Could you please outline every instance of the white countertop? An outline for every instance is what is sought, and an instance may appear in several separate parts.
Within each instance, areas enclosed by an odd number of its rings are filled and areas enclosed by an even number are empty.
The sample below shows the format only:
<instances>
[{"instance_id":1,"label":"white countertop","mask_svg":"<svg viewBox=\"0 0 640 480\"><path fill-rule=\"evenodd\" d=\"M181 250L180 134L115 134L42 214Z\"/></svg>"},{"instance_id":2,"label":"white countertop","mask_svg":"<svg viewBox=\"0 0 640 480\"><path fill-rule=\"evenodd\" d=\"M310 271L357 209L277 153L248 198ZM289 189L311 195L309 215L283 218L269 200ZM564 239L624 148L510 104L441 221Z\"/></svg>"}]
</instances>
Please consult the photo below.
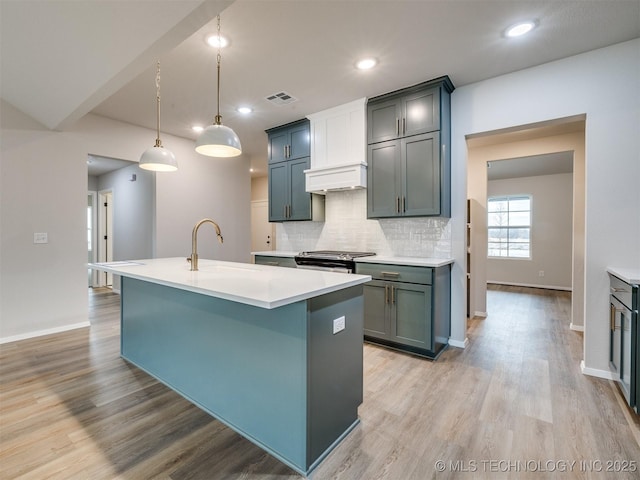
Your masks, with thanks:
<instances>
[{"instance_id":1,"label":"white countertop","mask_svg":"<svg viewBox=\"0 0 640 480\"><path fill-rule=\"evenodd\" d=\"M640 285L640 268L626 268L612 267L608 267L607 272L612 274L629 284L636 285Z\"/></svg>"},{"instance_id":2,"label":"white countertop","mask_svg":"<svg viewBox=\"0 0 640 480\"><path fill-rule=\"evenodd\" d=\"M399 265L434 267L439 267L454 263L454 258L439 259L437 258L415 257L391 256L374 255L376 256L355 258L355 262L372 263L377 263ZM288 251L276 251L251 252L252 255L287 257L293 258L300 252Z\"/></svg>"},{"instance_id":3,"label":"white countertop","mask_svg":"<svg viewBox=\"0 0 640 480\"><path fill-rule=\"evenodd\" d=\"M294 251L284 251L275 250L271 251L265 251L251 252L251 255L258 256L262 256L283 257L292 258L296 256L300 252Z\"/></svg>"},{"instance_id":4,"label":"white countertop","mask_svg":"<svg viewBox=\"0 0 640 480\"><path fill-rule=\"evenodd\" d=\"M455 261L452 258L444 259L421 257L384 256L377 256L361 257L354 260L358 263L376 263L398 265L420 266L429 267L439 267L451 264Z\"/></svg>"},{"instance_id":5,"label":"white countertop","mask_svg":"<svg viewBox=\"0 0 640 480\"><path fill-rule=\"evenodd\" d=\"M370 276L300 269L293 269L251 264L199 259L199 271L190 271L190 265L183 257L103 263L90 263L88 267L128 277L263 308L271 309L364 283L371 280Z\"/></svg>"}]
</instances>

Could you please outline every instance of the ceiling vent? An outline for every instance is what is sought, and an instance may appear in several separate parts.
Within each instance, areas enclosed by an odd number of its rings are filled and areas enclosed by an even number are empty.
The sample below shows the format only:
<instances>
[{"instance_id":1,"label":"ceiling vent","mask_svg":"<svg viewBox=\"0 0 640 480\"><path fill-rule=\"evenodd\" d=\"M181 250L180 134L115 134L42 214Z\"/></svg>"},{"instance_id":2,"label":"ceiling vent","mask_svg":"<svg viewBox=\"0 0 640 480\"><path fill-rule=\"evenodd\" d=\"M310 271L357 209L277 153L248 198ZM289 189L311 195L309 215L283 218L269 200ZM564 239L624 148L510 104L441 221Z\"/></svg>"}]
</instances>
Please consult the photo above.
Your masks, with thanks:
<instances>
[{"instance_id":1,"label":"ceiling vent","mask_svg":"<svg viewBox=\"0 0 640 480\"><path fill-rule=\"evenodd\" d=\"M294 102L298 100L298 99L287 93L283 91L276 93L266 97L265 96L266 100L276 105L281 106L289 104Z\"/></svg>"}]
</instances>

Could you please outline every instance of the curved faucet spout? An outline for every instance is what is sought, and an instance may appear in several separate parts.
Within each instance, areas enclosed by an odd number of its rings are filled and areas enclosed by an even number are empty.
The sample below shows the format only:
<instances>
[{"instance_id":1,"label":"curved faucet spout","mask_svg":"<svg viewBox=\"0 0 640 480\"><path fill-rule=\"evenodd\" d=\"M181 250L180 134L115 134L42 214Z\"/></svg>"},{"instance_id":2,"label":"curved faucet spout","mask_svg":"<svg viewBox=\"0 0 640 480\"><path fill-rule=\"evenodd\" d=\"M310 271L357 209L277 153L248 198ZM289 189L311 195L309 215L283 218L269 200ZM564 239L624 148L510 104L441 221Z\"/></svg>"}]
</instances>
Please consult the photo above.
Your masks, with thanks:
<instances>
[{"instance_id":1,"label":"curved faucet spout","mask_svg":"<svg viewBox=\"0 0 640 480\"><path fill-rule=\"evenodd\" d=\"M212 220L208 218L205 218L196 223L193 229L192 234L192 252L190 258L186 259L191 263L190 271L197 271L198 269L197 239L198 229L199 231L200 226L206 223L210 223L214 226L219 243L223 244L223 239L220 228L217 223Z\"/></svg>"}]
</instances>

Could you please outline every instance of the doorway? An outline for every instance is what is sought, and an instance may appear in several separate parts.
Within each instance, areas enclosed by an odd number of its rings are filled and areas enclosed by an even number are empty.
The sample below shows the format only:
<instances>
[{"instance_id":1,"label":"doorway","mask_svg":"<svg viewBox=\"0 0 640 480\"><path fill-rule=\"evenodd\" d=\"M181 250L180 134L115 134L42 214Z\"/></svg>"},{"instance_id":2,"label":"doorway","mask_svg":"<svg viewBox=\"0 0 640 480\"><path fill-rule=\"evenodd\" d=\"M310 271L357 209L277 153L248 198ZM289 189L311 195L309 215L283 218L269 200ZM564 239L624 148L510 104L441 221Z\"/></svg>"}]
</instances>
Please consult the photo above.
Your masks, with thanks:
<instances>
[{"instance_id":1,"label":"doorway","mask_svg":"<svg viewBox=\"0 0 640 480\"><path fill-rule=\"evenodd\" d=\"M98 262L109 262L113 261L113 190L104 190L99 192L98 209L98 215L99 223L97 248L98 252ZM98 272L98 287L113 287L113 274L106 272Z\"/></svg>"},{"instance_id":2,"label":"doorway","mask_svg":"<svg viewBox=\"0 0 640 480\"><path fill-rule=\"evenodd\" d=\"M467 136L468 159L467 168L467 194L471 205L477 208L471 212L470 227L467 232L470 255L468 262L470 279L468 297L470 317L483 317L487 315L486 300L488 279L488 253L487 200L489 196L487 180L490 162L526 157L530 158L571 152L573 170L572 185L570 225L572 238L570 251L571 273L570 288L572 292L571 311L571 329L576 330L583 330L584 320L584 231L585 213L584 209L585 181L585 115L573 117ZM547 274L546 268L536 268L535 273L538 281ZM514 262L530 262L530 260L514 260ZM539 282L523 282L518 282L534 284ZM526 263L521 263L522 270ZM533 252L537 246L532 245Z\"/></svg>"}]
</instances>

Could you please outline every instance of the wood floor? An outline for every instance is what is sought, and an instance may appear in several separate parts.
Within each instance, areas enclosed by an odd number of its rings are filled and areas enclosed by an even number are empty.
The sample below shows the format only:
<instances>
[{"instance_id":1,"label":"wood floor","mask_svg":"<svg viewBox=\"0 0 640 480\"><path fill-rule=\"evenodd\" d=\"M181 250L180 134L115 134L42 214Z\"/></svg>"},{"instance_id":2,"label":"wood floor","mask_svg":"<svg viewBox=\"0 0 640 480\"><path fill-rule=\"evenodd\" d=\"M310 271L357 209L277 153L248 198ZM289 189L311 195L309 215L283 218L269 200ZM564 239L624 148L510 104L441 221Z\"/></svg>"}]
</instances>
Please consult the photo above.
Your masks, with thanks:
<instances>
[{"instance_id":1,"label":"wood floor","mask_svg":"<svg viewBox=\"0 0 640 480\"><path fill-rule=\"evenodd\" d=\"M500 287L488 290L488 318L470 320L468 335L471 344L465 350L449 348L436 363L370 345L364 345L364 402L360 409L361 423L315 471L312 479L358 480L362 479L419 480L434 478L536 478L640 478L640 451L637 421L620 401L613 382L581 375L582 334L569 330L570 299L567 293ZM119 297L106 289L90 293L91 327L0 346L0 479L299 479L296 473L119 357Z\"/></svg>"}]
</instances>

